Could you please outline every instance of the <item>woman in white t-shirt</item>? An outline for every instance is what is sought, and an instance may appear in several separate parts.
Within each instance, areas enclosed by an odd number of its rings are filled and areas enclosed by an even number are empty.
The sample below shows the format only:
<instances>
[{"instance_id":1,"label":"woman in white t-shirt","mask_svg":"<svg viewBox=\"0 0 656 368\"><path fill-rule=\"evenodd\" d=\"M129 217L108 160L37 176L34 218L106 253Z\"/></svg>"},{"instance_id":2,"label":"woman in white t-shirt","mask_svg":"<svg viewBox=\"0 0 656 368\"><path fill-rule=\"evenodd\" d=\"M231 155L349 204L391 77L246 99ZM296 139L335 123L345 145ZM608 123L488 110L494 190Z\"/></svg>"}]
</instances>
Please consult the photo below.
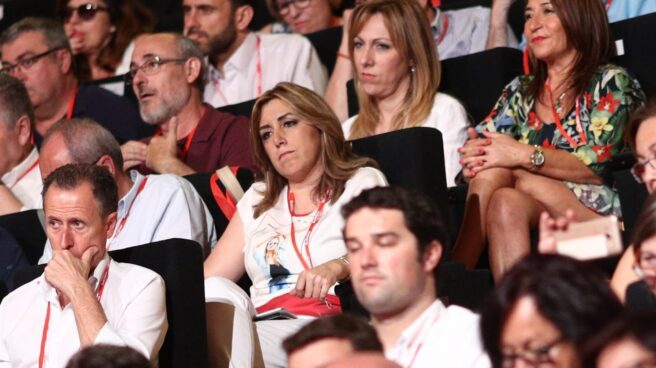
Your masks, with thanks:
<instances>
[{"instance_id":1,"label":"woman in white t-shirt","mask_svg":"<svg viewBox=\"0 0 656 368\"><path fill-rule=\"evenodd\" d=\"M251 125L253 150L256 163L264 176L263 181L255 183L237 204L237 212L204 265L205 277L220 276L220 283L206 281L206 296L209 301L217 289L235 288L225 279L235 282L246 272L253 282L250 302L239 301L233 304L243 305L254 314L253 307L260 313L282 307L294 314L302 316L319 316L341 313L339 300L334 293L334 283L349 277L348 263L345 258L346 250L342 235L343 221L340 211L342 205L365 189L387 184L383 174L370 166L375 164L369 159L356 157L345 142L338 119L320 96L306 88L289 83L281 83L260 97L254 106ZM269 358L266 343L262 338L263 331L259 331L265 360ZM280 336L288 333L283 323L274 328Z\"/></svg>"},{"instance_id":2,"label":"woman in white t-shirt","mask_svg":"<svg viewBox=\"0 0 656 368\"><path fill-rule=\"evenodd\" d=\"M457 150L467 139L468 118L464 108L455 98L438 92L441 71L433 35L425 15L416 1L404 1L388 0L362 4L356 7L352 13L349 31L349 50L355 74L355 83L360 109L359 114L345 121L342 126L347 139L356 139L410 127L423 126L437 129L442 133L447 186L455 186L455 178L461 167Z\"/></svg>"}]
</instances>

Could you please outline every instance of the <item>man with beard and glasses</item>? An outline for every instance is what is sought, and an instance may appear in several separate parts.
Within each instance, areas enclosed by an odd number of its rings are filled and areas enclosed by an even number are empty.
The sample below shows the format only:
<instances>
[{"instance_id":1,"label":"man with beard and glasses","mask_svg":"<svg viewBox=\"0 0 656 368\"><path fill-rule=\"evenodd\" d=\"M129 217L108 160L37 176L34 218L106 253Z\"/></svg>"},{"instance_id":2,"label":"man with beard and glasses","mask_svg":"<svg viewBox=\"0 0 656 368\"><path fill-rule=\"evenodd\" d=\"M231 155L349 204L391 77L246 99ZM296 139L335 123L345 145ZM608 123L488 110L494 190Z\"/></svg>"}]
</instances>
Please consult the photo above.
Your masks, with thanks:
<instances>
[{"instance_id":1,"label":"man with beard and glasses","mask_svg":"<svg viewBox=\"0 0 656 368\"><path fill-rule=\"evenodd\" d=\"M178 34L168 33L161 33L141 37L136 43L129 74L133 88L139 102L140 113L145 122L159 127L156 134L146 142L132 141L125 143L121 148L124 159L124 169L140 165L140 171L186 175L196 172L210 172L227 165L234 166L253 167L250 151L248 119L217 111L209 105L202 102L202 92L205 85L206 65L203 54L194 43Z\"/></svg>"},{"instance_id":2,"label":"man with beard and glasses","mask_svg":"<svg viewBox=\"0 0 656 368\"><path fill-rule=\"evenodd\" d=\"M211 64L204 96L205 101L216 107L238 103L256 98L279 83L284 81L299 84L323 95L327 81L327 73L311 43L305 38L299 35L283 35L255 34L248 29L254 13L254 0L183 0L184 18L184 34L196 43L208 58Z\"/></svg>"}]
</instances>

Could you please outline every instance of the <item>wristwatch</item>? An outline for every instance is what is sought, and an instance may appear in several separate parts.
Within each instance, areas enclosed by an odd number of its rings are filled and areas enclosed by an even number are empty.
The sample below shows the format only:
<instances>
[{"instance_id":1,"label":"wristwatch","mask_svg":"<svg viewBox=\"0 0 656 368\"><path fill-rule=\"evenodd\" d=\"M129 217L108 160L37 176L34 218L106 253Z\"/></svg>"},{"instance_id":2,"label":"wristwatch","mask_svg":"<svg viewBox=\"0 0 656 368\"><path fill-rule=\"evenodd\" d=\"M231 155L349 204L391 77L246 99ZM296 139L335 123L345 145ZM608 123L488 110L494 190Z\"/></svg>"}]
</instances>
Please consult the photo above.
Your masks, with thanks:
<instances>
[{"instance_id":1,"label":"wristwatch","mask_svg":"<svg viewBox=\"0 0 656 368\"><path fill-rule=\"evenodd\" d=\"M538 169L544 165L545 161L545 157L544 152L541 146L537 145L534 145L534 150L532 154L530 156L530 161L533 169Z\"/></svg>"}]
</instances>

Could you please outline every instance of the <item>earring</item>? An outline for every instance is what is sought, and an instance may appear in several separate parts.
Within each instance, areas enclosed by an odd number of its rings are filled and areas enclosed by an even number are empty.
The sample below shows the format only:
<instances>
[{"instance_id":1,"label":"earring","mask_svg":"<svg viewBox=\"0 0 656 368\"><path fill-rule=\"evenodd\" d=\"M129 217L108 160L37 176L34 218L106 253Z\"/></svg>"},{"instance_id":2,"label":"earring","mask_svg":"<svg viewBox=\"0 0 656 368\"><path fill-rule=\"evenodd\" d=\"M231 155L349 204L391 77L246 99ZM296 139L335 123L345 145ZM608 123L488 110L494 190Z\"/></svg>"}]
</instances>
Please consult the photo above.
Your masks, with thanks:
<instances>
[{"instance_id":1,"label":"earring","mask_svg":"<svg viewBox=\"0 0 656 368\"><path fill-rule=\"evenodd\" d=\"M415 68L416 67L412 66L410 68L411 73L414 73L415 72Z\"/></svg>"}]
</instances>

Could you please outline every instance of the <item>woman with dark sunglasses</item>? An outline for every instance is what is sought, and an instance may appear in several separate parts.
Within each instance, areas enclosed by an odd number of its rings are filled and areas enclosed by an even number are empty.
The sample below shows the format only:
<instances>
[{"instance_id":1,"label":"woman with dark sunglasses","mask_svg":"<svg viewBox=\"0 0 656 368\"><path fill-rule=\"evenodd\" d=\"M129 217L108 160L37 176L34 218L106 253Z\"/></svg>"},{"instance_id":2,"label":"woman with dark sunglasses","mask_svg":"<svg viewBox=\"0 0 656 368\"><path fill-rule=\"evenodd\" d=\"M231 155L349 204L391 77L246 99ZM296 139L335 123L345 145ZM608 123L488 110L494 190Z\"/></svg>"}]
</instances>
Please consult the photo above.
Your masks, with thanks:
<instances>
[{"instance_id":1,"label":"woman with dark sunglasses","mask_svg":"<svg viewBox=\"0 0 656 368\"><path fill-rule=\"evenodd\" d=\"M57 0L58 11L71 45L79 70L81 79L92 80L101 79L126 73L128 69L132 50L132 42L139 34L151 31L154 27L155 19L148 9L137 1L123 0Z\"/></svg>"}]
</instances>

